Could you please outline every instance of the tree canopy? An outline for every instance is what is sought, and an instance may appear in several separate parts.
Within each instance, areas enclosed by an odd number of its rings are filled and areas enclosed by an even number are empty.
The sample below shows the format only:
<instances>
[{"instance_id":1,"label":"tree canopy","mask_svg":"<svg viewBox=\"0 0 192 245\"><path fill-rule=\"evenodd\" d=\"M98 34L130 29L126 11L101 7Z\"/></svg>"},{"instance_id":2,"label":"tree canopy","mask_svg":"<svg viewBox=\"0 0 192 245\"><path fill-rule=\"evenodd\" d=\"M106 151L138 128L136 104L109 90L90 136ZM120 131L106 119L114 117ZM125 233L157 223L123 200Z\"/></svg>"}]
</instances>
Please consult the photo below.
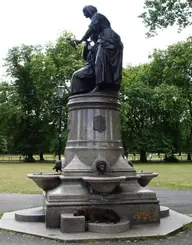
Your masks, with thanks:
<instances>
[{"instance_id":1,"label":"tree canopy","mask_svg":"<svg viewBox=\"0 0 192 245\"><path fill-rule=\"evenodd\" d=\"M49 43L46 47L27 45L23 45L10 49L6 59L7 73L11 80L11 84L2 84L1 89L0 108L3 112L1 115L2 119L0 123L4 131L7 138L12 137L12 143L9 151L16 153L20 153L26 156L26 160L33 161L33 153L40 154L47 152L53 151L57 148L52 143L56 143L58 123L58 99L56 93L56 87L62 80L62 82L66 88L66 93L63 102L63 125L66 124L67 117L66 112L66 105L69 92L67 90L67 83L74 70L76 70L82 63L80 50L74 51L67 41L73 35L66 32L61 36L59 37L55 44ZM66 128L62 134L65 135Z\"/></svg>"},{"instance_id":2,"label":"tree canopy","mask_svg":"<svg viewBox=\"0 0 192 245\"><path fill-rule=\"evenodd\" d=\"M144 12L138 17L142 18L145 25L148 28L148 32L146 33L148 37L152 36L156 34L158 29L168 28L166 27L175 25L179 28L178 29L179 32L187 26L191 25L192 23L192 1L190 0L145 0L144 5Z\"/></svg>"}]
</instances>

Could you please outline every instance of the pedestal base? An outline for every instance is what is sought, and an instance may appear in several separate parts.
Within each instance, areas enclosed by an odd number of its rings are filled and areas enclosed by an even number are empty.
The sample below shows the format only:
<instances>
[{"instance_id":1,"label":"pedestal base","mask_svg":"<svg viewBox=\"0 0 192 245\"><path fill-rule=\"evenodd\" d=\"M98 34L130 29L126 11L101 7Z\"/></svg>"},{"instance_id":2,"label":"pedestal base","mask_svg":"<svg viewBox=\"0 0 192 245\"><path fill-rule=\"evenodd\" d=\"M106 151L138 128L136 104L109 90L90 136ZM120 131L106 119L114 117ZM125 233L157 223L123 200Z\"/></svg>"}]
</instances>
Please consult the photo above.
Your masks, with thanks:
<instances>
[{"instance_id":1,"label":"pedestal base","mask_svg":"<svg viewBox=\"0 0 192 245\"><path fill-rule=\"evenodd\" d=\"M110 223L109 224L103 223L88 223L88 231L93 232L107 234L120 233L128 231L130 228L130 224L129 220L123 219L121 221L116 224Z\"/></svg>"},{"instance_id":2,"label":"pedestal base","mask_svg":"<svg viewBox=\"0 0 192 245\"><path fill-rule=\"evenodd\" d=\"M139 186L137 179L133 178L126 181L119 186L113 193L106 195L102 195L97 193L91 192L86 183L81 179L73 178L73 179L69 178L62 181L61 185L54 189L47 192L45 203L46 203L46 209L45 220L47 228L59 228L60 224L60 214L65 213L72 213L80 207L84 207L84 208L93 206L96 207L115 210L120 217L123 217L130 221L131 224L139 224L158 223L160 219L160 207L155 192L148 190Z\"/></svg>"}]
</instances>

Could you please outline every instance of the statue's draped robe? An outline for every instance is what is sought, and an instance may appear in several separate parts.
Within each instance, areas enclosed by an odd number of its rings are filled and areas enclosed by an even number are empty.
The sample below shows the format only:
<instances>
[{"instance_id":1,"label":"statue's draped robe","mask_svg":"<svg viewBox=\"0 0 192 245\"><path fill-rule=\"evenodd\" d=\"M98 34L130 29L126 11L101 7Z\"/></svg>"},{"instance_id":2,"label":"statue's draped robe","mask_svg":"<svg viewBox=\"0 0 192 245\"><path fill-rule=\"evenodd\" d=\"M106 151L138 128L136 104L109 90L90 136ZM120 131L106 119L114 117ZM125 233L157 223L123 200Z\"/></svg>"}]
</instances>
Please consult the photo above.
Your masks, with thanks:
<instances>
[{"instance_id":1,"label":"statue's draped robe","mask_svg":"<svg viewBox=\"0 0 192 245\"><path fill-rule=\"evenodd\" d=\"M101 89L108 88L118 90L120 89L120 84L122 73L122 62L123 46L119 35L111 29L110 23L106 17L100 13L96 13L92 17L88 32L90 37L96 42L94 49L94 54L92 53L93 58L88 61L82 68L74 73L71 82L71 94L78 93L88 92L92 90L95 84L100 84Z\"/></svg>"},{"instance_id":2,"label":"statue's draped robe","mask_svg":"<svg viewBox=\"0 0 192 245\"><path fill-rule=\"evenodd\" d=\"M72 76L71 83L71 94L76 94L90 92L95 86L95 71L94 66L96 51L94 46L91 50L86 49L88 48L85 45L83 53L83 57L86 61L86 62L82 68L74 72Z\"/></svg>"}]
</instances>

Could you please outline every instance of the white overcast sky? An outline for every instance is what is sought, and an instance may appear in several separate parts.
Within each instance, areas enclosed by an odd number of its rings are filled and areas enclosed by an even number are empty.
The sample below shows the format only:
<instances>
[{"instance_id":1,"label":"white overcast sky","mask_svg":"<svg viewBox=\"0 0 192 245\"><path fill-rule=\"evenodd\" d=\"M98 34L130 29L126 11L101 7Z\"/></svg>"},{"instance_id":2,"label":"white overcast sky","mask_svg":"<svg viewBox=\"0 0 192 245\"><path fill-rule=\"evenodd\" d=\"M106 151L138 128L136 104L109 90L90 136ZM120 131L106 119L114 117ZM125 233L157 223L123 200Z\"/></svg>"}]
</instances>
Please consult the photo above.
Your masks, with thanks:
<instances>
[{"instance_id":1,"label":"white overcast sky","mask_svg":"<svg viewBox=\"0 0 192 245\"><path fill-rule=\"evenodd\" d=\"M141 20L137 17L143 11L143 4L144 0L0 0L0 79L5 73L5 69L3 66L4 61L2 60L6 57L8 49L14 46L25 44L29 45L42 44L42 45L49 41L55 41L64 30L68 30L75 34L77 38L81 38L85 31L87 30L90 20L85 18L82 13L82 8L86 5L90 4L96 6L99 12L105 15L110 20L112 28L118 33L119 33L124 44L124 66L129 64L136 65L142 63L147 62L148 58L148 54L152 53L154 48L164 49L169 45L178 41L186 39L192 32L192 27L185 29L182 33L178 34L176 29L172 28L162 31L154 38L146 39L145 34L146 30Z\"/></svg>"}]
</instances>

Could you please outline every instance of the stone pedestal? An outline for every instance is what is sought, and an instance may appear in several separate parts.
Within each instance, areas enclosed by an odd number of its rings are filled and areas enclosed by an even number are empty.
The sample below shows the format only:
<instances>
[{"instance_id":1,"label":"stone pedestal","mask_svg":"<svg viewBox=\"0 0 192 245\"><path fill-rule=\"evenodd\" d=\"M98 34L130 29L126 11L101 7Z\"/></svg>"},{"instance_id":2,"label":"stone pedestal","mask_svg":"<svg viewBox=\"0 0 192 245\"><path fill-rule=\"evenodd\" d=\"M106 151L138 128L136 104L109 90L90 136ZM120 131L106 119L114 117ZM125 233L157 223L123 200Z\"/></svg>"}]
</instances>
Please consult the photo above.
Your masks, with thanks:
<instances>
[{"instance_id":1,"label":"stone pedestal","mask_svg":"<svg viewBox=\"0 0 192 245\"><path fill-rule=\"evenodd\" d=\"M116 190L111 193L107 195L102 195L98 193L91 192L89 186L85 184L83 180L79 178L68 178L62 177L61 185L55 189L48 191L46 201L46 226L49 228L59 228L60 221L60 213L72 213L76 210L81 207L96 207L108 209L112 209L117 212L120 216L128 219L133 225L140 224L154 223L158 223L160 219L160 210L159 201L157 200L156 193L141 187L138 183L136 178L130 178L125 182L119 185Z\"/></svg>"},{"instance_id":2,"label":"stone pedestal","mask_svg":"<svg viewBox=\"0 0 192 245\"><path fill-rule=\"evenodd\" d=\"M85 217L83 216L73 216L72 212L71 214L61 214L60 219L60 228L61 232L66 233L70 233L85 232Z\"/></svg>"},{"instance_id":3,"label":"stone pedestal","mask_svg":"<svg viewBox=\"0 0 192 245\"><path fill-rule=\"evenodd\" d=\"M111 224L101 223L88 223L88 231L92 232L108 234L120 233L128 231L130 228L130 222L128 220L124 219L125 220L122 220L116 224L110 223Z\"/></svg>"},{"instance_id":4,"label":"stone pedestal","mask_svg":"<svg viewBox=\"0 0 192 245\"><path fill-rule=\"evenodd\" d=\"M61 183L55 188L46 192L46 216L45 214L46 227L51 228L59 228L60 224L60 214L72 213L80 207L88 207L92 206L102 208L112 209L117 212L119 216L129 220L131 224L157 223L160 219L160 207L155 192L147 190L141 187L138 182L139 175L135 171L124 158L124 153L121 140L120 129L120 115L119 117L120 103L118 93L113 92L101 93L92 93L73 96L69 98L68 106L69 110L68 137L64 155L65 159L62 165L62 173L60 176Z\"/></svg>"},{"instance_id":5,"label":"stone pedestal","mask_svg":"<svg viewBox=\"0 0 192 245\"><path fill-rule=\"evenodd\" d=\"M64 154L65 158L65 162L62 170L64 176L84 176L97 175L98 173L96 168L98 162L103 161L106 163L106 174L111 176L130 175L135 175L135 171L127 162L123 157L124 153L122 145L120 130L120 119L119 115L120 105L119 97L117 92L110 92L100 93L91 93L72 96L69 98L68 107L69 112L68 127L68 138Z\"/></svg>"}]
</instances>

